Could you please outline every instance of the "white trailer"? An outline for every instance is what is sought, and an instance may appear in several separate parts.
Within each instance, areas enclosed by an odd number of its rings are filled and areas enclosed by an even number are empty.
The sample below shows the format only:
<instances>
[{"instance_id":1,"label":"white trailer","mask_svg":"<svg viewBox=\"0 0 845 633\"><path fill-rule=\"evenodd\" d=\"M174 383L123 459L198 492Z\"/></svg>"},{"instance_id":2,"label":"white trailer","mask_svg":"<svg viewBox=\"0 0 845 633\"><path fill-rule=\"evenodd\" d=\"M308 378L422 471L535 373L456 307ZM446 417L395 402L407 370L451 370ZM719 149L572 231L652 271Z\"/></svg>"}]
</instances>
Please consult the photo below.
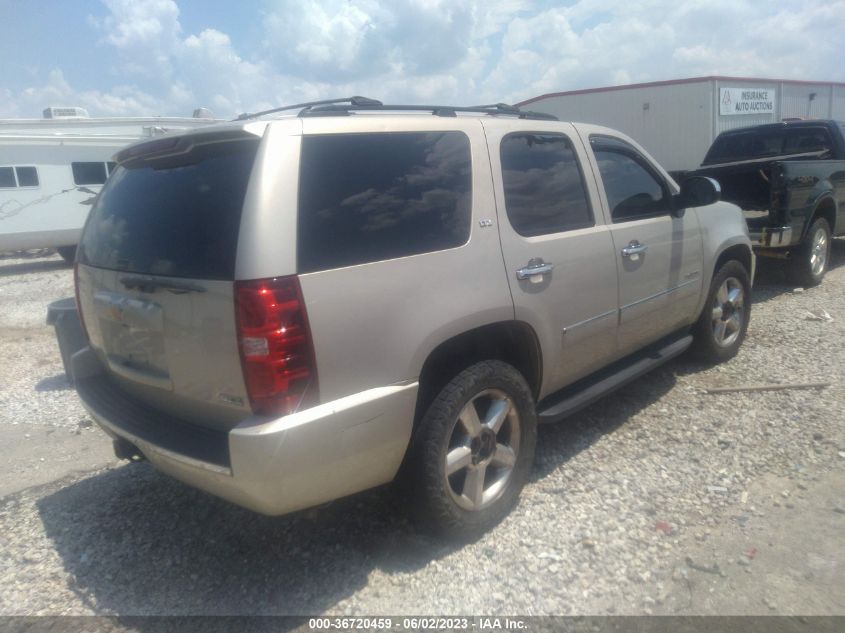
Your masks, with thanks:
<instances>
[{"instance_id":1,"label":"white trailer","mask_svg":"<svg viewBox=\"0 0 845 633\"><path fill-rule=\"evenodd\" d=\"M66 259L72 259L87 214L113 167L112 156L125 146L140 139L209 124L215 122L204 109L195 110L194 117L174 118L153 117L137 118L89 118L83 108L46 108L43 119L14 119L0 120L0 252L52 247L57 249Z\"/></svg>"}]
</instances>

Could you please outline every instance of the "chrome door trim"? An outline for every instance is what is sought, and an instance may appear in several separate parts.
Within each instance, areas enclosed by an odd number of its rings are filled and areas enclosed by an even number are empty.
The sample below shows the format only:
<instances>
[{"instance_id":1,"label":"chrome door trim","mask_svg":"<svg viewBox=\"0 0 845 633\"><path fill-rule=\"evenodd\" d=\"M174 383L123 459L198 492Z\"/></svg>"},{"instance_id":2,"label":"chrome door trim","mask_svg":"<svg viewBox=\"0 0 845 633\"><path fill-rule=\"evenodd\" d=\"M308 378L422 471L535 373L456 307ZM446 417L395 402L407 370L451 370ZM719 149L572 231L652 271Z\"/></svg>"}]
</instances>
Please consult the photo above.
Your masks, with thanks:
<instances>
[{"instance_id":1,"label":"chrome door trim","mask_svg":"<svg viewBox=\"0 0 845 633\"><path fill-rule=\"evenodd\" d=\"M628 304L620 308L620 313L631 308L674 292L699 281L698 277L696 277L671 288L666 289L657 293Z\"/></svg>"},{"instance_id":2,"label":"chrome door trim","mask_svg":"<svg viewBox=\"0 0 845 633\"><path fill-rule=\"evenodd\" d=\"M605 318L616 315L618 311L616 308L573 324L565 327L562 329L562 333L564 334L571 333L575 329Z\"/></svg>"}]
</instances>

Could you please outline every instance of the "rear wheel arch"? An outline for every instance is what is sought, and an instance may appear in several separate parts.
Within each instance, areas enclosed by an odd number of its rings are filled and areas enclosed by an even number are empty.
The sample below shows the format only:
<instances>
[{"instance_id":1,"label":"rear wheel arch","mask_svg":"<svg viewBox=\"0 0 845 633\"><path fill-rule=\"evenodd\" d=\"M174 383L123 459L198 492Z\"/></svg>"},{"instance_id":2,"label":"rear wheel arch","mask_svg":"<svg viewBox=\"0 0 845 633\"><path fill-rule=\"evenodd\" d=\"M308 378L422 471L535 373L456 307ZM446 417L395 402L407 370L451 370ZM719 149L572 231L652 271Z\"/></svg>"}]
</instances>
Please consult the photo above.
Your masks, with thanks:
<instances>
[{"instance_id":1,"label":"rear wheel arch","mask_svg":"<svg viewBox=\"0 0 845 633\"><path fill-rule=\"evenodd\" d=\"M836 235L836 217L837 213L836 202L832 197L826 195L816 202L815 208L805 227L804 239L806 239L809 229L817 218L821 218L825 219L831 231L831 235Z\"/></svg>"},{"instance_id":2,"label":"rear wheel arch","mask_svg":"<svg viewBox=\"0 0 845 633\"><path fill-rule=\"evenodd\" d=\"M472 364L453 377L437 395L425 412L412 442L398 483L403 493L400 501L419 524L439 535L463 541L472 540L504 518L516 503L520 492L529 476L535 452L537 420L533 395L522 374L511 365L497 360L488 360Z\"/></svg>"},{"instance_id":3,"label":"rear wheel arch","mask_svg":"<svg viewBox=\"0 0 845 633\"><path fill-rule=\"evenodd\" d=\"M489 360L499 360L516 368L523 376L536 399L539 393L542 379L542 355L538 339L532 327L522 321L504 321L481 326L454 336L442 342L433 349L424 362L419 377L419 386L414 421L415 431L430 404L451 379L465 369L476 363Z\"/></svg>"}]
</instances>

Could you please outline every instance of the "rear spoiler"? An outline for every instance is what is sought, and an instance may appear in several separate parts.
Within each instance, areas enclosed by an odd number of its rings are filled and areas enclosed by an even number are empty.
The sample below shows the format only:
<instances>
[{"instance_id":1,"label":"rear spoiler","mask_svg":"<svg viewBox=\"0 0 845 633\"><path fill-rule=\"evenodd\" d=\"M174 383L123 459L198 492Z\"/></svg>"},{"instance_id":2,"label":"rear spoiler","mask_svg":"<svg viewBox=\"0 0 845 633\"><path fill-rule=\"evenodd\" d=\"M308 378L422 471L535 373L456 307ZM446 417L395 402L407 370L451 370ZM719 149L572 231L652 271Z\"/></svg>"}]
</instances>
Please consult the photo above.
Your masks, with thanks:
<instances>
[{"instance_id":1,"label":"rear spoiler","mask_svg":"<svg viewBox=\"0 0 845 633\"><path fill-rule=\"evenodd\" d=\"M147 159L157 157L177 155L190 152L195 145L253 139L255 135L241 128L220 131L193 133L180 135L166 136L133 144L120 151L115 155L114 160L119 164L138 159Z\"/></svg>"}]
</instances>

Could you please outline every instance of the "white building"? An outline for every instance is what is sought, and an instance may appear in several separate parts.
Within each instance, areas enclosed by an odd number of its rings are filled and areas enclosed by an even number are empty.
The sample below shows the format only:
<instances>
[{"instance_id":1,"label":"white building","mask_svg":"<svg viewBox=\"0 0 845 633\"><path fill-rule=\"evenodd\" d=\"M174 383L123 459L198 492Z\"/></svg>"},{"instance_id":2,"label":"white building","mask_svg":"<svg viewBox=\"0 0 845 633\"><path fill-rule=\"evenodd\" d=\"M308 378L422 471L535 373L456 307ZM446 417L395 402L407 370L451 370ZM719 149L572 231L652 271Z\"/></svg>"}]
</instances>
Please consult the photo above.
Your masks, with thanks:
<instances>
[{"instance_id":1,"label":"white building","mask_svg":"<svg viewBox=\"0 0 845 633\"><path fill-rule=\"evenodd\" d=\"M123 147L140 139L217 122L203 109L197 110L192 118L145 117L141 118L90 118L83 108L46 108L43 119L0 119L0 252L49 247L57 247L64 258L72 257L85 220L96 196L113 168L112 157Z\"/></svg>"},{"instance_id":2,"label":"white building","mask_svg":"<svg viewBox=\"0 0 845 633\"><path fill-rule=\"evenodd\" d=\"M703 77L552 93L531 98L516 105L526 109L553 114L564 120L600 124L622 131L644 146L668 170L692 169L700 165L706 151L717 135L725 130L780 121L785 118L809 118L845 120L845 83L709 76Z\"/></svg>"}]
</instances>

